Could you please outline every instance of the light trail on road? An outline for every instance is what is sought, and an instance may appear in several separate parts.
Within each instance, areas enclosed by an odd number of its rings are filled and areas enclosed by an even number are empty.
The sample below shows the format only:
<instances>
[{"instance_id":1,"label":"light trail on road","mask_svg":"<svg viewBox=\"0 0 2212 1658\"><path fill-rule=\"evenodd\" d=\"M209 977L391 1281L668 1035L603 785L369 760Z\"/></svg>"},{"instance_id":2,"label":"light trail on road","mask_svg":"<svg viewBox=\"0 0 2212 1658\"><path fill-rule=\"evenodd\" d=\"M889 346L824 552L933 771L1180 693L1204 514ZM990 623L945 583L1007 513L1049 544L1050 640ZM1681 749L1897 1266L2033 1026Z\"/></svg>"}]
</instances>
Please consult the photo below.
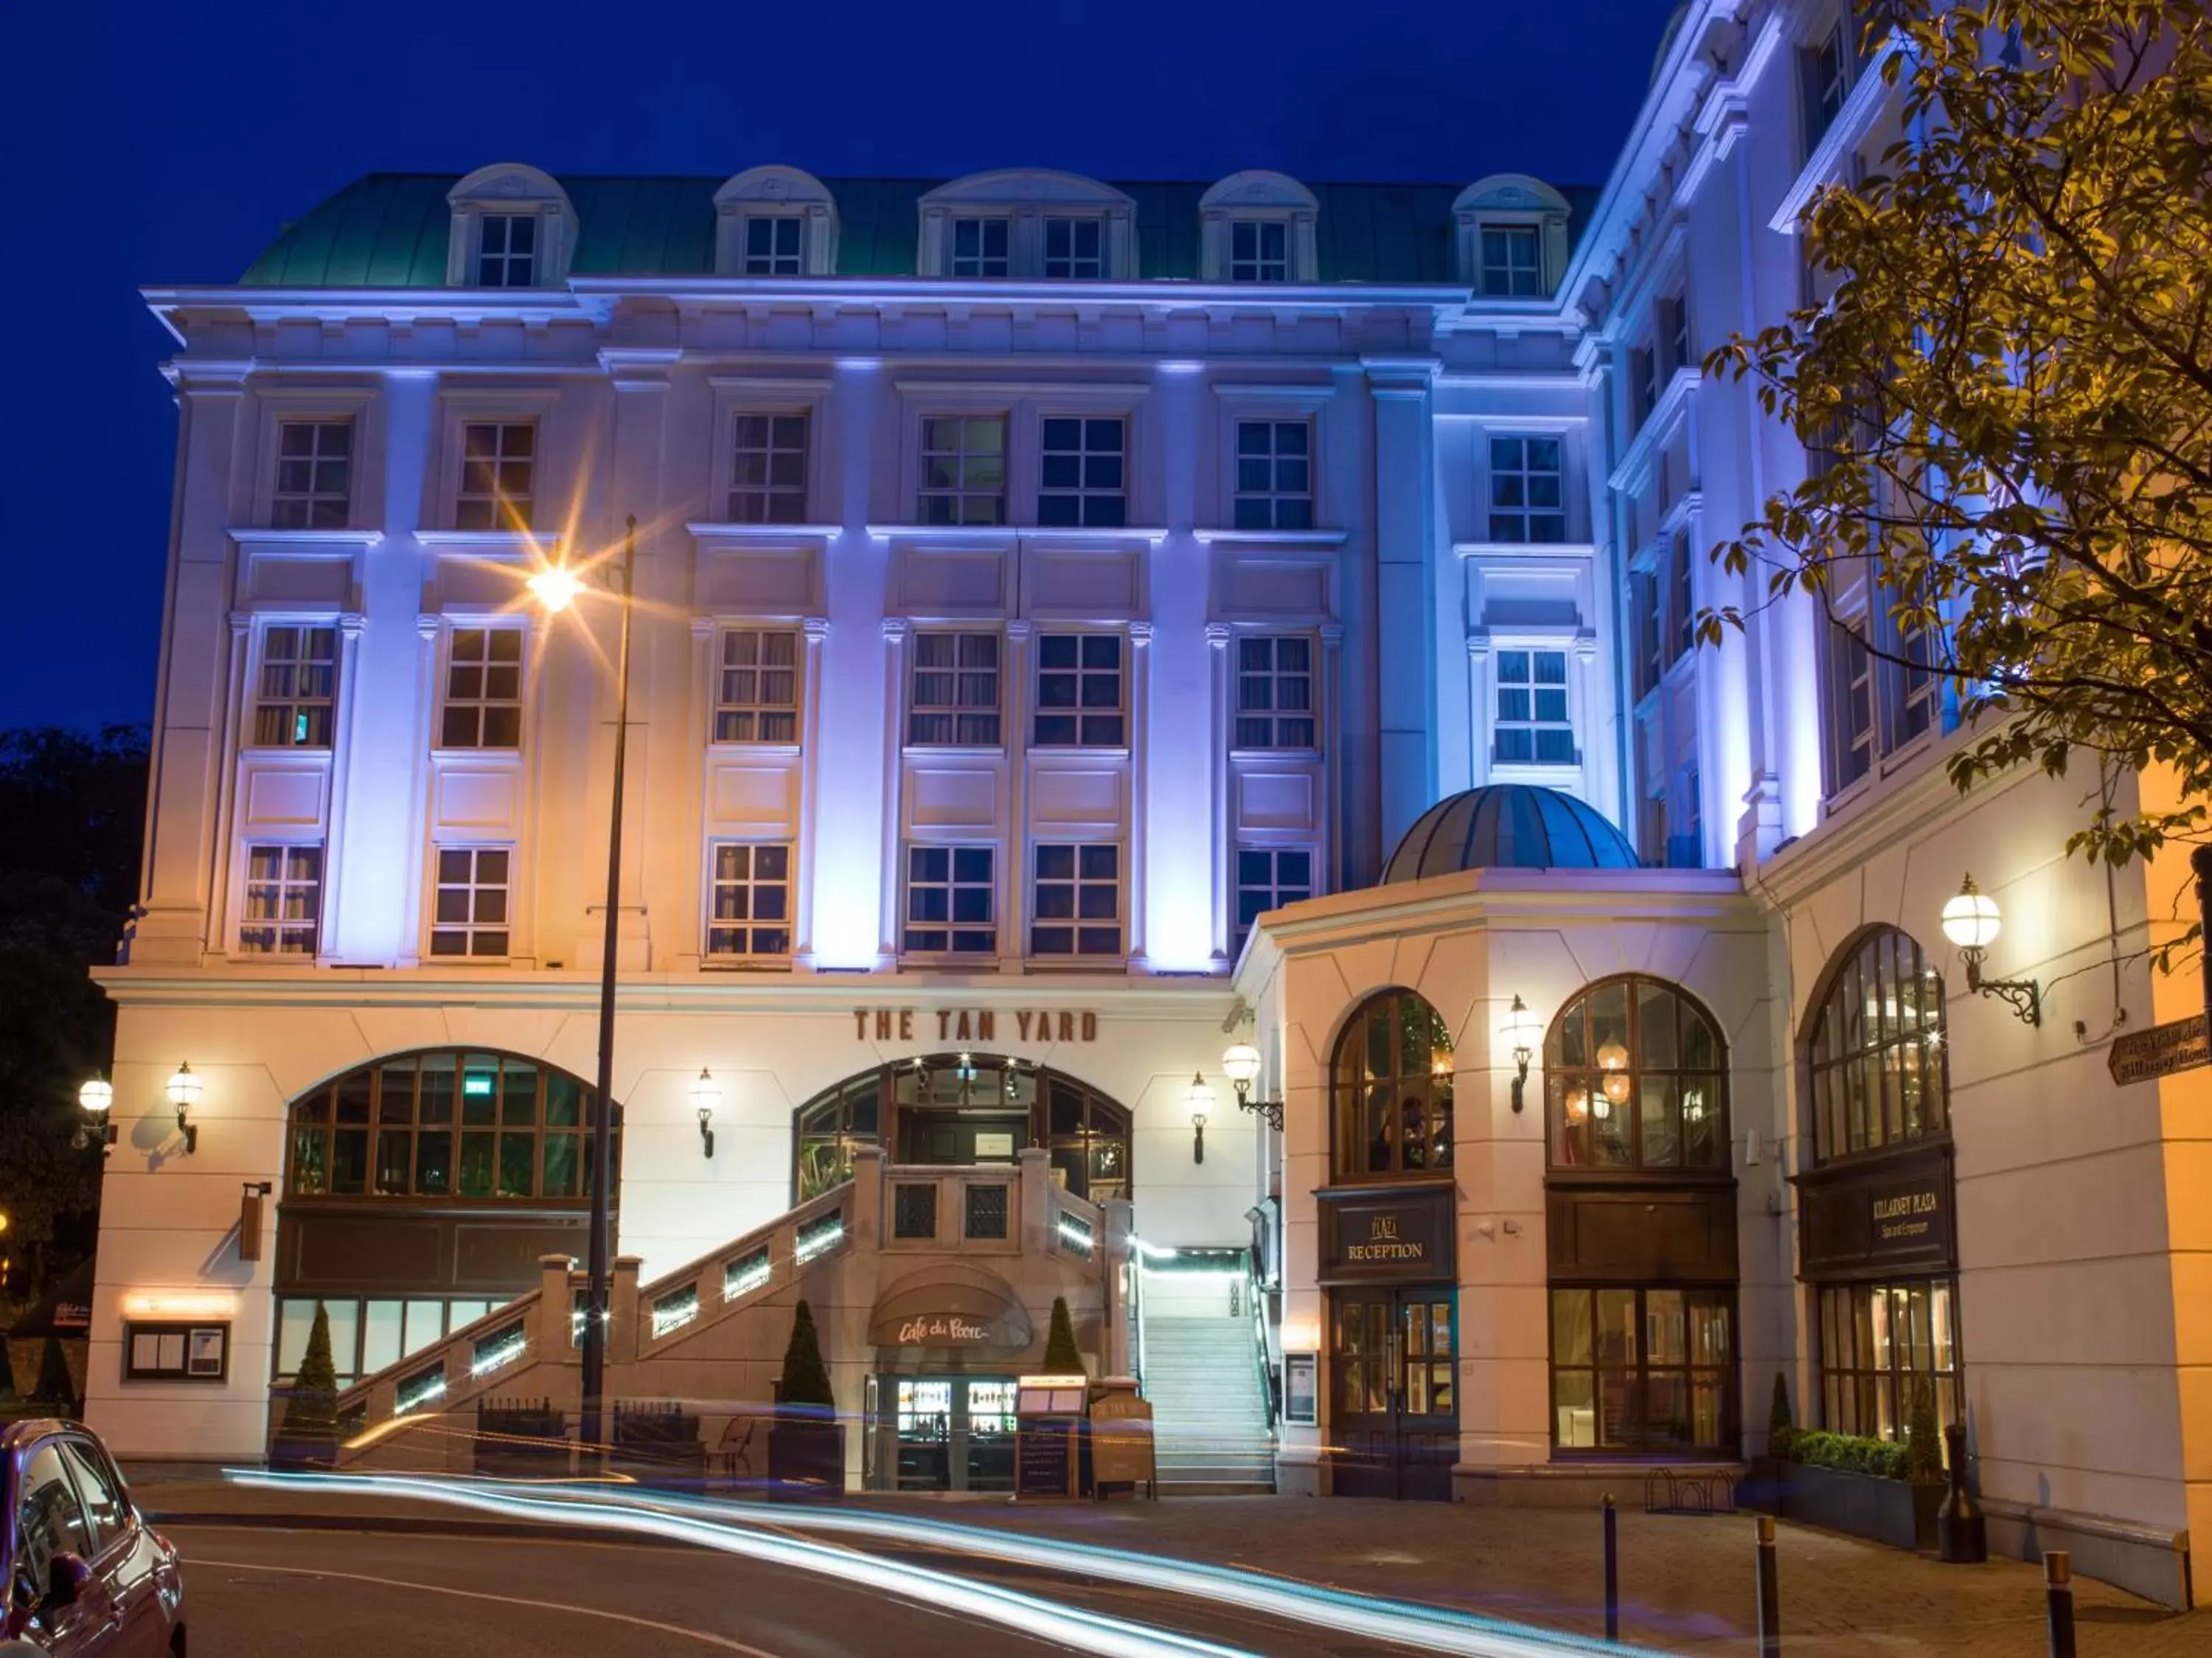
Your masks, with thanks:
<instances>
[{"instance_id":1,"label":"light trail on road","mask_svg":"<svg viewBox=\"0 0 2212 1658\"><path fill-rule=\"evenodd\" d=\"M1261 1612L1284 1620L1467 1658L1556 1658L1562 1653L1618 1655L1629 1649L1598 1640L1416 1603L1390 1600L1242 1570L1003 1530L864 1510L779 1508L773 1520L757 1520L723 1503L628 1487L617 1497L592 1487L532 1485L520 1490L490 1483L415 1475L285 1474L236 1469L225 1477L246 1485L420 1498L538 1520L557 1515L565 1524L611 1526L720 1547L684 1527L756 1536L805 1529L936 1549Z\"/></svg>"}]
</instances>

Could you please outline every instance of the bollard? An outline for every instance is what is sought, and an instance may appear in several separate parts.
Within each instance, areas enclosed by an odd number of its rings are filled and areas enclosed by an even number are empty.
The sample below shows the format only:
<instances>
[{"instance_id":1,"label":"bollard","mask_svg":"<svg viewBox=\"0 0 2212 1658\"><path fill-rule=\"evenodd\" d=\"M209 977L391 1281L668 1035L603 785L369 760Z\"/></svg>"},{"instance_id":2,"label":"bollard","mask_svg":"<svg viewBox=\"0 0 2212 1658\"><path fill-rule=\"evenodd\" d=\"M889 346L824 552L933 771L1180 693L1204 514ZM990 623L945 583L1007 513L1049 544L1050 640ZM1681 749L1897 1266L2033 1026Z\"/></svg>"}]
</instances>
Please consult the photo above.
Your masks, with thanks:
<instances>
[{"instance_id":1,"label":"bollard","mask_svg":"<svg viewBox=\"0 0 2212 1658\"><path fill-rule=\"evenodd\" d=\"M1602 1514L1605 1637L1608 1642L1618 1642L1620 1636L1617 1539L1617 1514L1613 1496L1609 1492L1604 1496Z\"/></svg>"},{"instance_id":2,"label":"bollard","mask_svg":"<svg viewBox=\"0 0 2212 1658\"><path fill-rule=\"evenodd\" d=\"M2046 1610L2050 1658L2076 1658L2074 1613L2074 1594L2071 1584L2069 1551L2054 1551L2044 1554L2046 1583Z\"/></svg>"},{"instance_id":3,"label":"bollard","mask_svg":"<svg viewBox=\"0 0 2212 1658\"><path fill-rule=\"evenodd\" d=\"M1755 1589L1759 1658L1778 1658L1781 1651L1781 1625L1778 1601L1778 1577L1774 1520L1767 1515L1757 1519L1755 1553Z\"/></svg>"}]
</instances>

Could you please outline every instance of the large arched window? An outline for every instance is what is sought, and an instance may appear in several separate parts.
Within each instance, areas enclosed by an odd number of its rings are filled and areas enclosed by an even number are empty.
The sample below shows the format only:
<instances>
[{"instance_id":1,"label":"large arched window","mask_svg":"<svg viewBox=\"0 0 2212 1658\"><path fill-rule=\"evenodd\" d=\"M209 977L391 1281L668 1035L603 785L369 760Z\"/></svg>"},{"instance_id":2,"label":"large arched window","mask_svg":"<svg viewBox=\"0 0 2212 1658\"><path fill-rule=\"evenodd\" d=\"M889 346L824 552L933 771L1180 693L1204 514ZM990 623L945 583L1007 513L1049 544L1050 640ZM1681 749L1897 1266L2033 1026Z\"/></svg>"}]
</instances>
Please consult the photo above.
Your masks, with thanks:
<instances>
[{"instance_id":1,"label":"large arched window","mask_svg":"<svg viewBox=\"0 0 2212 1658\"><path fill-rule=\"evenodd\" d=\"M1442 1018L1425 999L1411 991L1389 991L1373 997L1358 1009L1339 1039L1334 1064L1334 1170L1338 1179L1415 1176L1450 1169L1453 1161L1454 1065L1451 1036Z\"/></svg>"},{"instance_id":2,"label":"large arched window","mask_svg":"<svg viewBox=\"0 0 2212 1658\"><path fill-rule=\"evenodd\" d=\"M292 1104L286 1193L294 1198L509 1199L556 1204L584 1201L591 1193L590 1134L593 1090L578 1077L531 1058L494 1052L441 1050L386 1058L319 1085Z\"/></svg>"},{"instance_id":3,"label":"large arched window","mask_svg":"<svg viewBox=\"0 0 2212 1658\"><path fill-rule=\"evenodd\" d=\"M1729 1166L1725 1051L1714 1022L1698 1005L1663 980L1629 974L1590 985L1561 1011L1547 1038L1545 1067L1553 1167L1606 1169L1725 1170Z\"/></svg>"},{"instance_id":4,"label":"large arched window","mask_svg":"<svg viewBox=\"0 0 2212 1658\"><path fill-rule=\"evenodd\" d=\"M1944 990L1941 978L1911 936L1887 926L1873 929L1833 970L1826 995L1814 1015L1807 1045L1814 1143L1819 1161L1942 1134L1948 1129L1948 1071L1944 1041Z\"/></svg>"}]
</instances>

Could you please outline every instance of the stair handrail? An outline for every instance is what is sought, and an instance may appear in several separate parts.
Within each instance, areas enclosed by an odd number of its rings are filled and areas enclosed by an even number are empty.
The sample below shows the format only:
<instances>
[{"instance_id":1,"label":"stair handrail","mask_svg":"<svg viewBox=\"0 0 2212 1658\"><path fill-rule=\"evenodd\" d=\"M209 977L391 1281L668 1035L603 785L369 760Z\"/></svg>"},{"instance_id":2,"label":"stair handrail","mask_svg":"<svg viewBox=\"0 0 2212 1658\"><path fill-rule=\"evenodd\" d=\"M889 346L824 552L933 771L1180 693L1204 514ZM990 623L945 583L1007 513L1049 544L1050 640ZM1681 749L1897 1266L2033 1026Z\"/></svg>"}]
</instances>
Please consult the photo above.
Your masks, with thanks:
<instances>
[{"instance_id":1,"label":"stair handrail","mask_svg":"<svg viewBox=\"0 0 2212 1658\"><path fill-rule=\"evenodd\" d=\"M1273 1368L1269 1350L1264 1302L1257 1272L1248 1253L1244 1274L1255 1339L1254 1353L1267 1428L1272 1438L1279 1425Z\"/></svg>"}]
</instances>

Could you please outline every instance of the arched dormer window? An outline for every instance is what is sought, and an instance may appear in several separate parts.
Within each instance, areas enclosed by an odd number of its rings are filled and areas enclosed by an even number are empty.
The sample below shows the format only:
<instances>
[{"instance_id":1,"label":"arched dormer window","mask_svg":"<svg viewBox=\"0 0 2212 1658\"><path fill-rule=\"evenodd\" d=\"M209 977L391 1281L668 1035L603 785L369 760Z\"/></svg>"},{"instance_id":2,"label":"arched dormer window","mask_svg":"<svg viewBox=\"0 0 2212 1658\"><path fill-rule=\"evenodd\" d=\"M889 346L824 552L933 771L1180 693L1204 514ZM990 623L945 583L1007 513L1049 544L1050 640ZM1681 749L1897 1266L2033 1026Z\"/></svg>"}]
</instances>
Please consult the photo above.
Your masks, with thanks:
<instances>
[{"instance_id":1,"label":"arched dormer window","mask_svg":"<svg viewBox=\"0 0 2212 1658\"><path fill-rule=\"evenodd\" d=\"M565 280L575 241L576 218L573 206L560 184L544 172L524 164L501 163L482 168L465 178L447 193L453 215L447 272L447 285L459 288L525 289L552 287Z\"/></svg>"},{"instance_id":2,"label":"arched dormer window","mask_svg":"<svg viewBox=\"0 0 2212 1658\"><path fill-rule=\"evenodd\" d=\"M1202 278L1212 282L1311 283L1318 280L1316 229L1319 205L1310 189L1277 172L1255 169L1234 174L1212 186L1200 199Z\"/></svg>"},{"instance_id":3,"label":"arched dormer window","mask_svg":"<svg viewBox=\"0 0 2212 1658\"><path fill-rule=\"evenodd\" d=\"M1817 1161L1820 1162L1944 1134L1949 1129L1943 983L1913 937L1886 925L1869 930L1836 960L1804 1042Z\"/></svg>"},{"instance_id":4,"label":"arched dormer window","mask_svg":"<svg viewBox=\"0 0 2212 1658\"><path fill-rule=\"evenodd\" d=\"M1442 1017L1422 997L1410 991L1393 990L1373 996L1357 1010L1339 1039L1332 1070L1334 1176L1345 1179L1415 1178L1449 1171L1452 1167L1454 1143L1454 1063L1451 1036Z\"/></svg>"},{"instance_id":5,"label":"arched dormer window","mask_svg":"<svg viewBox=\"0 0 2212 1658\"><path fill-rule=\"evenodd\" d=\"M1546 1039L1545 1073L1553 1167L1609 1169L1727 1170L1729 1158L1725 1050L1713 1021L1696 1003L1662 979L1627 974L1589 985L1561 1011Z\"/></svg>"},{"instance_id":6,"label":"arched dormer window","mask_svg":"<svg viewBox=\"0 0 2212 1658\"><path fill-rule=\"evenodd\" d=\"M1548 185L1523 174L1493 174L1468 186L1454 201L1457 268L1461 278L1481 298L1541 298L1550 296L1564 271L1569 253L1567 226L1570 210L1565 198Z\"/></svg>"},{"instance_id":7,"label":"arched dormer window","mask_svg":"<svg viewBox=\"0 0 2212 1658\"><path fill-rule=\"evenodd\" d=\"M715 270L723 276L832 276L836 271L840 225L835 198L819 180L799 168L766 164L731 177L714 194L717 224Z\"/></svg>"},{"instance_id":8,"label":"arched dormer window","mask_svg":"<svg viewBox=\"0 0 2212 1658\"><path fill-rule=\"evenodd\" d=\"M1019 279L1094 281L1131 279L1138 271L1133 200L1114 187L1082 176L1044 169L1007 169L969 175L933 189L920 199L919 274L967 280Z\"/></svg>"}]
</instances>

